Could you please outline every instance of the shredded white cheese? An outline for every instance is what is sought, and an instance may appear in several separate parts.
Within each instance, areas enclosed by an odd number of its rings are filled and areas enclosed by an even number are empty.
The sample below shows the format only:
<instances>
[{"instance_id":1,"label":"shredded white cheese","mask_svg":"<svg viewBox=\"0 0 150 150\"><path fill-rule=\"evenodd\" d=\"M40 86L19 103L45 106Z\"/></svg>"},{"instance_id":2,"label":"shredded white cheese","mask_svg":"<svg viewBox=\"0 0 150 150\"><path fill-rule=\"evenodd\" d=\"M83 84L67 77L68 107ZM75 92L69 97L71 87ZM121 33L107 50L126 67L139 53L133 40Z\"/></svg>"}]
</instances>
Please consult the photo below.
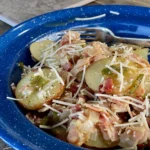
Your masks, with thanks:
<instances>
[{"instance_id":1,"label":"shredded white cheese","mask_svg":"<svg viewBox=\"0 0 150 150\"><path fill-rule=\"evenodd\" d=\"M111 67L107 65L106 64L106 68L110 69L111 71L119 76L120 76L120 73Z\"/></svg>"},{"instance_id":2,"label":"shredded white cheese","mask_svg":"<svg viewBox=\"0 0 150 150\"><path fill-rule=\"evenodd\" d=\"M38 72L40 76L44 78L44 74L41 68L38 68Z\"/></svg>"},{"instance_id":3,"label":"shredded white cheese","mask_svg":"<svg viewBox=\"0 0 150 150\"><path fill-rule=\"evenodd\" d=\"M82 114L79 114L78 117L80 120L85 121L88 119Z\"/></svg>"},{"instance_id":4,"label":"shredded white cheese","mask_svg":"<svg viewBox=\"0 0 150 150\"><path fill-rule=\"evenodd\" d=\"M134 62L135 62L143 67L146 67L146 64L140 62L132 57L129 57L130 60Z\"/></svg>"},{"instance_id":5,"label":"shredded white cheese","mask_svg":"<svg viewBox=\"0 0 150 150\"><path fill-rule=\"evenodd\" d=\"M141 119L141 114L137 115L129 119L128 122L133 122L138 120Z\"/></svg>"},{"instance_id":6,"label":"shredded white cheese","mask_svg":"<svg viewBox=\"0 0 150 150\"><path fill-rule=\"evenodd\" d=\"M48 50L44 55L44 56L41 61L41 63L39 67L40 69L42 67L45 62L47 57L48 57Z\"/></svg>"},{"instance_id":7,"label":"shredded white cheese","mask_svg":"<svg viewBox=\"0 0 150 150\"><path fill-rule=\"evenodd\" d=\"M7 97L9 96L5 97L9 100L14 100L19 101L24 99L19 99L11 97Z\"/></svg>"},{"instance_id":8,"label":"shredded white cheese","mask_svg":"<svg viewBox=\"0 0 150 150\"><path fill-rule=\"evenodd\" d=\"M96 96L100 96L108 98L119 101L127 103L139 108L144 109L144 106L140 105L137 104L127 100L121 98L116 96L112 96L105 94L98 94L100 93L96 94Z\"/></svg>"},{"instance_id":9,"label":"shredded white cheese","mask_svg":"<svg viewBox=\"0 0 150 150\"><path fill-rule=\"evenodd\" d=\"M127 147L119 149L115 149L118 150L137 150L137 146L133 146L135 147Z\"/></svg>"},{"instance_id":10,"label":"shredded white cheese","mask_svg":"<svg viewBox=\"0 0 150 150\"><path fill-rule=\"evenodd\" d=\"M113 73L117 74L120 82L120 86L119 90L121 93L123 86L124 82L123 69L123 64L121 62L117 64L121 65L120 66L120 73L111 67L112 66L106 65L106 69L107 68L113 72ZM113 65L115 63L117 55L117 51L115 51L115 54L111 62L110 61L110 65Z\"/></svg>"},{"instance_id":11,"label":"shredded white cheese","mask_svg":"<svg viewBox=\"0 0 150 150\"><path fill-rule=\"evenodd\" d=\"M68 32L69 38L69 44L71 44L71 40L72 40L70 29Z\"/></svg>"},{"instance_id":12,"label":"shredded white cheese","mask_svg":"<svg viewBox=\"0 0 150 150\"><path fill-rule=\"evenodd\" d=\"M75 62L74 57L75 56L71 55L71 60L72 58L73 65L75 65Z\"/></svg>"},{"instance_id":13,"label":"shredded white cheese","mask_svg":"<svg viewBox=\"0 0 150 150\"><path fill-rule=\"evenodd\" d=\"M42 105L49 109L59 114L61 114L61 112L46 104L44 104Z\"/></svg>"},{"instance_id":14,"label":"shredded white cheese","mask_svg":"<svg viewBox=\"0 0 150 150\"><path fill-rule=\"evenodd\" d=\"M62 99L65 100L77 101L77 99L70 97L66 97Z\"/></svg>"},{"instance_id":15,"label":"shredded white cheese","mask_svg":"<svg viewBox=\"0 0 150 150\"><path fill-rule=\"evenodd\" d=\"M51 62L52 61L56 61L56 59L54 58L47 58L46 61Z\"/></svg>"},{"instance_id":16,"label":"shredded white cheese","mask_svg":"<svg viewBox=\"0 0 150 150\"><path fill-rule=\"evenodd\" d=\"M122 64L122 66L130 69L136 70L138 68L131 66L126 65L128 64Z\"/></svg>"},{"instance_id":17,"label":"shredded white cheese","mask_svg":"<svg viewBox=\"0 0 150 150\"><path fill-rule=\"evenodd\" d=\"M39 108L38 112L44 112L50 109L46 107L44 107L40 109Z\"/></svg>"},{"instance_id":18,"label":"shredded white cheese","mask_svg":"<svg viewBox=\"0 0 150 150\"><path fill-rule=\"evenodd\" d=\"M119 15L121 13L114 11L110 11L110 13L115 15Z\"/></svg>"},{"instance_id":19,"label":"shredded white cheese","mask_svg":"<svg viewBox=\"0 0 150 150\"><path fill-rule=\"evenodd\" d=\"M55 73L59 81L60 81L62 85L65 85L63 80L60 76L57 71L54 67L51 67L52 69Z\"/></svg>"},{"instance_id":20,"label":"shredded white cheese","mask_svg":"<svg viewBox=\"0 0 150 150\"><path fill-rule=\"evenodd\" d=\"M84 113L84 111L78 111L80 112L76 112L69 115L70 120L71 118L79 115Z\"/></svg>"},{"instance_id":21,"label":"shredded white cheese","mask_svg":"<svg viewBox=\"0 0 150 150\"><path fill-rule=\"evenodd\" d=\"M40 61L32 67L31 70L34 69L39 68L39 66L41 63L41 61Z\"/></svg>"},{"instance_id":22,"label":"shredded white cheese","mask_svg":"<svg viewBox=\"0 0 150 150\"><path fill-rule=\"evenodd\" d=\"M141 101L136 99L129 96L121 96L118 98L126 99L136 102L136 103L143 104L143 102L141 102Z\"/></svg>"},{"instance_id":23,"label":"shredded white cheese","mask_svg":"<svg viewBox=\"0 0 150 150\"><path fill-rule=\"evenodd\" d=\"M44 52L52 50L50 49L52 48L58 44L61 40L62 39L59 40L56 42L52 44L49 45L51 46L49 46L42 51Z\"/></svg>"},{"instance_id":24,"label":"shredded white cheese","mask_svg":"<svg viewBox=\"0 0 150 150\"><path fill-rule=\"evenodd\" d=\"M106 107L102 106L98 105L100 106L96 105L93 105L94 107L103 109L103 110L107 111L117 120L119 120L119 118L113 111Z\"/></svg>"},{"instance_id":25,"label":"shredded white cheese","mask_svg":"<svg viewBox=\"0 0 150 150\"><path fill-rule=\"evenodd\" d=\"M149 132L149 127L145 116L144 112L139 113L141 114L144 126L148 129Z\"/></svg>"},{"instance_id":26,"label":"shredded white cheese","mask_svg":"<svg viewBox=\"0 0 150 150\"><path fill-rule=\"evenodd\" d=\"M119 136L121 134L122 130L122 128L120 128L118 134Z\"/></svg>"},{"instance_id":27,"label":"shredded white cheese","mask_svg":"<svg viewBox=\"0 0 150 150\"><path fill-rule=\"evenodd\" d=\"M75 53L73 52L77 53L75 52L81 52L88 48L88 49L92 49L94 47L90 46L87 46L78 50L71 50L66 52L69 53Z\"/></svg>"},{"instance_id":28,"label":"shredded white cheese","mask_svg":"<svg viewBox=\"0 0 150 150\"><path fill-rule=\"evenodd\" d=\"M44 100L45 99L47 94L46 91L42 90L37 93L37 98L40 100Z\"/></svg>"},{"instance_id":29,"label":"shredded white cheese","mask_svg":"<svg viewBox=\"0 0 150 150\"><path fill-rule=\"evenodd\" d=\"M116 50L115 53L110 63L110 65L113 65L116 61L116 60L118 53Z\"/></svg>"},{"instance_id":30,"label":"shredded white cheese","mask_svg":"<svg viewBox=\"0 0 150 150\"><path fill-rule=\"evenodd\" d=\"M80 91L85 93L92 98L95 98L96 96L85 89L84 89Z\"/></svg>"},{"instance_id":31,"label":"shredded white cheese","mask_svg":"<svg viewBox=\"0 0 150 150\"><path fill-rule=\"evenodd\" d=\"M76 93L75 94L73 98L75 98L78 94L79 93L84 81L85 74L86 70L86 66L84 64L83 71L81 82Z\"/></svg>"},{"instance_id":32,"label":"shredded white cheese","mask_svg":"<svg viewBox=\"0 0 150 150\"><path fill-rule=\"evenodd\" d=\"M131 118L133 117L129 104L127 107L127 110Z\"/></svg>"},{"instance_id":33,"label":"shredded white cheese","mask_svg":"<svg viewBox=\"0 0 150 150\"><path fill-rule=\"evenodd\" d=\"M43 125L39 125L40 128L47 129L52 129L52 127L50 126Z\"/></svg>"},{"instance_id":34,"label":"shredded white cheese","mask_svg":"<svg viewBox=\"0 0 150 150\"><path fill-rule=\"evenodd\" d=\"M146 106L145 111L145 115L148 116L149 116L149 99L147 95L145 98L145 102L144 100L145 104L145 108Z\"/></svg>"},{"instance_id":35,"label":"shredded white cheese","mask_svg":"<svg viewBox=\"0 0 150 150\"><path fill-rule=\"evenodd\" d=\"M108 121L109 121L109 118L105 115L107 114L102 114L104 118Z\"/></svg>"},{"instance_id":36,"label":"shredded white cheese","mask_svg":"<svg viewBox=\"0 0 150 150\"><path fill-rule=\"evenodd\" d=\"M43 90L48 90L53 84L54 83L58 81L58 79L55 79L46 84L43 88Z\"/></svg>"},{"instance_id":37,"label":"shredded white cheese","mask_svg":"<svg viewBox=\"0 0 150 150\"><path fill-rule=\"evenodd\" d=\"M83 47L79 46L83 44L84 43L79 43L77 44L67 44L60 47L53 52L55 53L50 54L50 57L52 57L56 54L61 50L69 47L78 48L78 49Z\"/></svg>"},{"instance_id":38,"label":"shredded white cheese","mask_svg":"<svg viewBox=\"0 0 150 150\"><path fill-rule=\"evenodd\" d=\"M70 103L57 100L53 100L52 102L63 105L74 107L76 105L71 103Z\"/></svg>"},{"instance_id":39,"label":"shredded white cheese","mask_svg":"<svg viewBox=\"0 0 150 150\"><path fill-rule=\"evenodd\" d=\"M72 83L73 83L76 78L75 76L67 85L66 88L69 88Z\"/></svg>"},{"instance_id":40,"label":"shredded white cheese","mask_svg":"<svg viewBox=\"0 0 150 150\"><path fill-rule=\"evenodd\" d=\"M69 121L68 117L67 119L64 120L59 123L52 126L40 125L39 126L40 128L47 129L52 129L62 125Z\"/></svg>"},{"instance_id":41,"label":"shredded white cheese","mask_svg":"<svg viewBox=\"0 0 150 150\"><path fill-rule=\"evenodd\" d=\"M141 123L139 122L131 122L129 123L119 124L115 124L114 127L123 127L135 125L139 125Z\"/></svg>"},{"instance_id":42,"label":"shredded white cheese","mask_svg":"<svg viewBox=\"0 0 150 150\"><path fill-rule=\"evenodd\" d=\"M127 130L126 134L127 133L128 135L131 131L132 130Z\"/></svg>"},{"instance_id":43,"label":"shredded white cheese","mask_svg":"<svg viewBox=\"0 0 150 150\"><path fill-rule=\"evenodd\" d=\"M72 76L69 72L67 75L67 86L68 84L71 76Z\"/></svg>"},{"instance_id":44,"label":"shredded white cheese","mask_svg":"<svg viewBox=\"0 0 150 150\"><path fill-rule=\"evenodd\" d=\"M106 14L102 14L97 16L86 18L75 18L75 20L80 21L92 20L102 18L106 16Z\"/></svg>"}]
</instances>

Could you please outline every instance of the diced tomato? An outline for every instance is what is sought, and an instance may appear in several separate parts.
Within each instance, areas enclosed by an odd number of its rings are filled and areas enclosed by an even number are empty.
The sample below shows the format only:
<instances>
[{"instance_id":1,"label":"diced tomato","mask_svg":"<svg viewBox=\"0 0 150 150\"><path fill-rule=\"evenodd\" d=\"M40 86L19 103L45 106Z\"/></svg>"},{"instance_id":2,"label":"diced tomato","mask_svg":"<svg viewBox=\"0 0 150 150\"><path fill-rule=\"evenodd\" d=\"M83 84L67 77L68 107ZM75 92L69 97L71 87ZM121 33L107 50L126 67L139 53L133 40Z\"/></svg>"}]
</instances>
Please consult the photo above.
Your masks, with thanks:
<instances>
[{"instance_id":1,"label":"diced tomato","mask_svg":"<svg viewBox=\"0 0 150 150\"><path fill-rule=\"evenodd\" d=\"M129 112L121 112L123 113L118 113L119 119L120 117L122 121L123 120L125 122L127 122L128 121L130 117L128 113Z\"/></svg>"},{"instance_id":2,"label":"diced tomato","mask_svg":"<svg viewBox=\"0 0 150 150\"><path fill-rule=\"evenodd\" d=\"M81 58L78 56L74 56L74 63L78 63L76 62Z\"/></svg>"},{"instance_id":3,"label":"diced tomato","mask_svg":"<svg viewBox=\"0 0 150 150\"><path fill-rule=\"evenodd\" d=\"M138 144L138 150L144 150L145 148L145 144Z\"/></svg>"},{"instance_id":4,"label":"diced tomato","mask_svg":"<svg viewBox=\"0 0 150 150\"><path fill-rule=\"evenodd\" d=\"M136 96L136 100L137 99L142 102L144 102L145 98L144 98L140 96Z\"/></svg>"},{"instance_id":5,"label":"diced tomato","mask_svg":"<svg viewBox=\"0 0 150 150\"><path fill-rule=\"evenodd\" d=\"M81 105L77 104L76 103L75 109L76 107L76 111L81 111Z\"/></svg>"},{"instance_id":6,"label":"diced tomato","mask_svg":"<svg viewBox=\"0 0 150 150\"><path fill-rule=\"evenodd\" d=\"M84 85L87 87L85 87L87 91L94 95L95 94L93 90L88 87L86 86L88 85Z\"/></svg>"},{"instance_id":7,"label":"diced tomato","mask_svg":"<svg viewBox=\"0 0 150 150\"><path fill-rule=\"evenodd\" d=\"M76 93L78 89L77 85L71 85L69 90L74 94Z\"/></svg>"},{"instance_id":8,"label":"diced tomato","mask_svg":"<svg viewBox=\"0 0 150 150\"><path fill-rule=\"evenodd\" d=\"M112 93L113 91L113 79L111 78L107 78L104 83L104 92L108 94Z\"/></svg>"},{"instance_id":9,"label":"diced tomato","mask_svg":"<svg viewBox=\"0 0 150 150\"><path fill-rule=\"evenodd\" d=\"M86 51L83 56L85 57L89 57L88 53Z\"/></svg>"},{"instance_id":10,"label":"diced tomato","mask_svg":"<svg viewBox=\"0 0 150 150\"><path fill-rule=\"evenodd\" d=\"M65 39L60 42L61 46L62 46L69 43L70 42L66 39Z\"/></svg>"},{"instance_id":11,"label":"diced tomato","mask_svg":"<svg viewBox=\"0 0 150 150\"><path fill-rule=\"evenodd\" d=\"M77 62L80 58L79 56L73 56L73 58L72 58L68 61L72 64L76 64Z\"/></svg>"},{"instance_id":12,"label":"diced tomato","mask_svg":"<svg viewBox=\"0 0 150 150\"><path fill-rule=\"evenodd\" d=\"M80 109L82 108L80 104L77 104L71 108L72 112L74 113L82 110Z\"/></svg>"},{"instance_id":13,"label":"diced tomato","mask_svg":"<svg viewBox=\"0 0 150 150\"><path fill-rule=\"evenodd\" d=\"M102 83L99 87L99 91L100 93L104 93L103 85Z\"/></svg>"},{"instance_id":14,"label":"diced tomato","mask_svg":"<svg viewBox=\"0 0 150 150\"><path fill-rule=\"evenodd\" d=\"M150 148L150 140L148 140L146 146L146 148Z\"/></svg>"},{"instance_id":15,"label":"diced tomato","mask_svg":"<svg viewBox=\"0 0 150 150\"><path fill-rule=\"evenodd\" d=\"M99 118L101 121L102 123L103 121L103 123L107 121L105 117L103 116L106 115L106 116L108 115L103 112L101 112Z\"/></svg>"}]
</instances>

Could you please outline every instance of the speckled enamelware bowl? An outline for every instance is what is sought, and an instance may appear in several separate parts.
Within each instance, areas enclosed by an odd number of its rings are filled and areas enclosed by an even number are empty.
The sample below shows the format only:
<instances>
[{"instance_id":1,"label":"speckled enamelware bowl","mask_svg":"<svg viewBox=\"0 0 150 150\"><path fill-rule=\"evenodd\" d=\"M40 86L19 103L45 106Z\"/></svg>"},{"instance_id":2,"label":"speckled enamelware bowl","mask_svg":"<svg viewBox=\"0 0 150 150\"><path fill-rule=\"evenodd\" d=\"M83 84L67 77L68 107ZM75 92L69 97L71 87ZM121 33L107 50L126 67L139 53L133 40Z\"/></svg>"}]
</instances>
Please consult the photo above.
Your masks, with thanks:
<instances>
[{"instance_id":1,"label":"speckled enamelware bowl","mask_svg":"<svg viewBox=\"0 0 150 150\"><path fill-rule=\"evenodd\" d=\"M57 11L39 16L29 20L13 28L6 33L0 37L0 137L15 149L24 150L56 150L54 149L65 150L70 149L74 150L79 148L67 143L61 141L49 135L36 127L29 122L24 116L20 108L12 101L6 99L6 96L13 96L9 85L13 82L18 83L21 73L16 64L18 62L23 61L27 65L32 63L30 55L28 48L29 48L30 43L41 37L61 30L68 29L72 27L85 25L86 26L103 26L109 28L114 31L115 34L119 36L134 37L146 38L150 36L150 8L139 7L131 6L126 6L112 5L110 6L94 6L82 7L71 9ZM106 14L106 17L99 19L92 20L88 21L75 21L76 17L80 18L91 17L96 16L102 14ZM119 15L111 14L110 11L115 11L120 13Z\"/></svg>"}]
</instances>

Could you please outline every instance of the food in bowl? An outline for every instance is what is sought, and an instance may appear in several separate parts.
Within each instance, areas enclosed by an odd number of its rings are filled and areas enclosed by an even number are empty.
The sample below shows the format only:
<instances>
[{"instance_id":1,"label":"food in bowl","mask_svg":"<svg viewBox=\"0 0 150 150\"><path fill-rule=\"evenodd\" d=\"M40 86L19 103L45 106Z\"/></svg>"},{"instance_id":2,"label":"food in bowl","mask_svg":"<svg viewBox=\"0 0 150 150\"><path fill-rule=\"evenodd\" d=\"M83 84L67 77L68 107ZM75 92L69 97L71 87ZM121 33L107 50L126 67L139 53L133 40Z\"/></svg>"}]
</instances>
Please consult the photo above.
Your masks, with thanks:
<instances>
[{"instance_id":1,"label":"food in bowl","mask_svg":"<svg viewBox=\"0 0 150 150\"><path fill-rule=\"evenodd\" d=\"M148 49L134 45L119 43L109 46L98 41L88 42L80 39L80 33L73 31L68 31L60 40L56 42L49 40L42 40L32 43L30 46L31 57L37 62L34 67L26 66L22 63L17 63L23 71L21 79L17 85L12 84L12 89L19 104L26 109L26 116L32 123L58 138L74 145L95 148L112 148L117 147L130 148L134 148L142 146L145 147L149 145L150 135L149 101L150 93L150 65L148 61Z\"/></svg>"}]
</instances>

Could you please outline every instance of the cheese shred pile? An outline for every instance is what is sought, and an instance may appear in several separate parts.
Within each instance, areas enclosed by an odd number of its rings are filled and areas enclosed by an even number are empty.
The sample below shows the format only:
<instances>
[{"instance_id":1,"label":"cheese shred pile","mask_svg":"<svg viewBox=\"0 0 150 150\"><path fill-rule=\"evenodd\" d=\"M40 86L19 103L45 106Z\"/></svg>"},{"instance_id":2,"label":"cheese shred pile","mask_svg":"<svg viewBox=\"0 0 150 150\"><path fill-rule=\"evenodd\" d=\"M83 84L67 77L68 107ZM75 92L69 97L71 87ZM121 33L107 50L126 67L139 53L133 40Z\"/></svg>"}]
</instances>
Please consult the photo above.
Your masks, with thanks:
<instances>
[{"instance_id":1,"label":"cheese shred pile","mask_svg":"<svg viewBox=\"0 0 150 150\"><path fill-rule=\"evenodd\" d=\"M45 131L48 130L55 136L77 146L85 146L100 148L110 148L114 149L114 146L118 146L124 149L131 149L138 148L139 144L146 144L150 139L150 72L150 66L148 60L147 62L148 49L134 45L120 43L109 46L106 44L99 41L94 41L90 43L80 38L80 34L78 32L69 30L61 39L55 42L46 39L35 42L30 48L32 55L38 62L33 67L22 64L19 65L23 71L21 81L16 85L12 82L11 87L17 98L7 96L7 99L16 101L22 105L28 112L25 116L34 124ZM96 16L87 18L76 18L75 21L87 21L95 19L100 19L108 16L105 14L101 14ZM119 12L111 10L108 14L112 16L119 15ZM37 49L42 54L37 53ZM146 53L142 53L145 49ZM36 49L31 49L36 47Z\"/></svg>"}]
</instances>

